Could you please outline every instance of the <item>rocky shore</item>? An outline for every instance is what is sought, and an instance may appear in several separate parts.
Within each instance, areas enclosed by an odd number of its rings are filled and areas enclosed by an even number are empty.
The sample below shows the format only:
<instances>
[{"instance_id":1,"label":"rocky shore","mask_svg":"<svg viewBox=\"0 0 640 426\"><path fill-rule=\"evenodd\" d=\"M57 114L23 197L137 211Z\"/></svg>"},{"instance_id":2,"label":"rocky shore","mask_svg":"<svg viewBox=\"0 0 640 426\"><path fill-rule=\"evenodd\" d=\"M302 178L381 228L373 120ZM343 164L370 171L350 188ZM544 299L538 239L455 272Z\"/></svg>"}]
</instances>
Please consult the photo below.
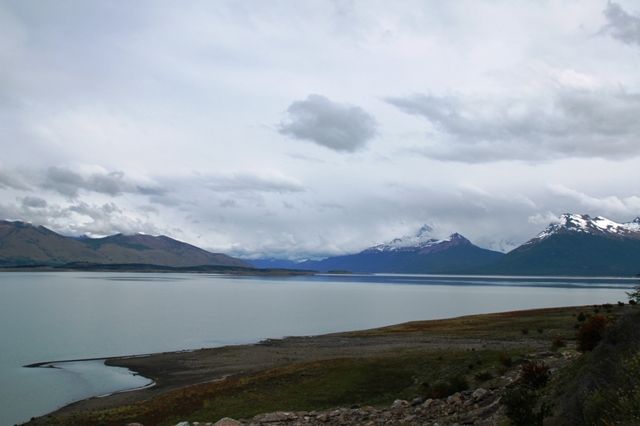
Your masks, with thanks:
<instances>
[{"instance_id":1,"label":"rocky shore","mask_svg":"<svg viewBox=\"0 0 640 426\"><path fill-rule=\"evenodd\" d=\"M298 426L304 425L327 426L362 425L368 426L390 424L430 426L449 425L495 425L495 415L501 410L500 401L500 395L504 392L505 388L490 390L479 388L474 391L466 391L454 394L444 399L428 399L423 402L421 398L417 398L410 402L402 400L396 400L391 406L374 408L370 406L343 408L320 412L276 412L257 415L253 418L248 420L236 420L229 418L224 418L215 423L181 422L175 426ZM141 424L131 424L128 426L137 426Z\"/></svg>"}]
</instances>

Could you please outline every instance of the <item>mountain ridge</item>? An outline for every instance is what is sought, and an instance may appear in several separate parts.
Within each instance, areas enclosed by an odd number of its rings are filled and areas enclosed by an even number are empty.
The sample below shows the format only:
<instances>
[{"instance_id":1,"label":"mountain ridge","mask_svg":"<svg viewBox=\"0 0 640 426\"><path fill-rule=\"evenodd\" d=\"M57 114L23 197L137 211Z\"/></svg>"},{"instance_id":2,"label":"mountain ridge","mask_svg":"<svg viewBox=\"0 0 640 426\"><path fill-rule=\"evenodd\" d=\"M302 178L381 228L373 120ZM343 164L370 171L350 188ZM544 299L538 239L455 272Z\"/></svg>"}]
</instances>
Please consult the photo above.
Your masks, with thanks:
<instances>
[{"instance_id":1,"label":"mountain ridge","mask_svg":"<svg viewBox=\"0 0 640 426\"><path fill-rule=\"evenodd\" d=\"M256 268L242 260L220 253L211 253L192 245L175 240L165 236L153 236L142 234L128 235L118 234L102 238L73 238L60 235L42 226L36 226L18 221L0 221L0 266L10 267L41 264L52 266L59 266L70 263L83 262L98 264L146 264L173 267L191 267L204 265L229 266L251 268Z\"/></svg>"},{"instance_id":2,"label":"mountain ridge","mask_svg":"<svg viewBox=\"0 0 640 426\"><path fill-rule=\"evenodd\" d=\"M563 214L556 223L551 224L534 237L491 264L473 271L480 274L517 275L606 276L636 276L640 270L640 217L631 222L618 223L600 216L593 218L585 214Z\"/></svg>"},{"instance_id":3,"label":"mountain ridge","mask_svg":"<svg viewBox=\"0 0 640 426\"><path fill-rule=\"evenodd\" d=\"M306 260L293 265L288 261L282 259L246 260L258 267L264 267L269 264L274 265L287 265L296 269L311 270L326 272L338 270L343 270L360 273L462 273L468 269L485 265L502 256L504 253L483 249L474 245L459 233L455 233L444 239L431 238L430 233L434 230L425 224L415 235L396 238L387 243L374 245L358 253L331 257L320 260Z\"/></svg>"}]
</instances>

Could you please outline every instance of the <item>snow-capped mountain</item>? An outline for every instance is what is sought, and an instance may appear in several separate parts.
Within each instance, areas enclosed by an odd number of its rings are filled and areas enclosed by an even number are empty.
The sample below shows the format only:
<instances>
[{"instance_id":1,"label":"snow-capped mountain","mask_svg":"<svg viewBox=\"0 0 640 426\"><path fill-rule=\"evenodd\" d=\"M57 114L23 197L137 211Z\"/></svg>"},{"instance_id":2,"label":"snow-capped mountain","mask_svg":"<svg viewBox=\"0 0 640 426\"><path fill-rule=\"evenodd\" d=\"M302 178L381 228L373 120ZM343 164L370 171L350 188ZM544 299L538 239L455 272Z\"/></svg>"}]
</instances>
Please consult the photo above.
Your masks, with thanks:
<instances>
[{"instance_id":1,"label":"snow-capped mountain","mask_svg":"<svg viewBox=\"0 0 640 426\"><path fill-rule=\"evenodd\" d=\"M390 251L407 248L430 246L440 241L431 237L433 229L427 225L423 225L415 236L405 236L401 238L396 238L387 243L376 245L365 250L380 251Z\"/></svg>"},{"instance_id":2,"label":"snow-capped mountain","mask_svg":"<svg viewBox=\"0 0 640 426\"><path fill-rule=\"evenodd\" d=\"M475 267L486 265L503 255L502 253L479 248L460 234L455 233L445 239L440 240L432 237L432 229L425 224L415 236L398 238L384 244L376 245L356 254L332 257L318 261L307 261L299 263L296 268L322 271L339 270L347 270L353 272L382 273L451 273L462 272Z\"/></svg>"},{"instance_id":3,"label":"snow-capped mountain","mask_svg":"<svg viewBox=\"0 0 640 426\"><path fill-rule=\"evenodd\" d=\"M398 238L386 244L381 244L367 249L362 253L371 252L415 251L425 254L443 249L450 246L462 244L472 244L464 237L456 232L447 238L441 240L433 238L424 238L419 234L415 237L408 237Z\"/></svg>"},{"instance_id":4,"label":"snow-capped mountain","mask_svg":"<svg viewBox=\"0 0 640 426\"><path fill-rule=\"evenodd\" d=\"M628 223L618 223L600 216L592 218L585 214L563 214L557 223L553 223L533 238L486 267L475 272L502 275L564 275L587 276L634 276L640 272L640 217Z\"/></svg>"},{"instance_id":5,"label":"snow-capped mountain","mask_svg":"<svg viewBox=\"0 0 640 426\"><path fill-rule=\"evenodd\" d=\"M618 223L600 216L593 218L585 214L581 215L577 214L563 214L560 218L559 222L550 224L547 228L525 244L531 244L538 243L556 234L569 233L582 233L611 238L623 238L640 239L640 216L631 222L623 223Z\"/></svg>"}]
</instances>

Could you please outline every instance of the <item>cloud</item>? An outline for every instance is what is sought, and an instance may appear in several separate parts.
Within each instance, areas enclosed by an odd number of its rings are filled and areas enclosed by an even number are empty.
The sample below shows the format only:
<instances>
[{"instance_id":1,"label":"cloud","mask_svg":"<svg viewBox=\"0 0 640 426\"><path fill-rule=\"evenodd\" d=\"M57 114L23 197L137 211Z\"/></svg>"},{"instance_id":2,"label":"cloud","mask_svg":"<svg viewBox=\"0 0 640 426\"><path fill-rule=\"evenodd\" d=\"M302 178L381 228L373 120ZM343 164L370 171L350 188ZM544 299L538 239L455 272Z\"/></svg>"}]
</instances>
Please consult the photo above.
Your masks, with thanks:
<instances>
[{"instance_id":1,"label":"cloud","mask_svg":"<svg viewBox=\"0 0 640 426\"><path fill-rule=\"evenodd\" d=\"M71 199L77 199L79 196L79 190L84 190L101 194L105 194L114 197L124 193L136 193L153 196L163 195L169 191L165 188L149 186L149 187L136 185L126 180L124 172L118 171L103 173L94 173L85 178L79 173L67 168L52 166L47 169L44 177L44 181L40 183L41 188L54 191Z\"/></svg>"},{"instance_id":2,"label":"cloud","mask_svg":"<svg viewBox=\"0 0 640 426\"><path fill-rule=\"evenodd\" d=\"M601 30L601 33L608 33L614 38L626 44L635 44L640 46L640 17L630 15L625 11L622 8L619 4L609 1L606 8L603 12L608 22Z\"/></svg>"},{"instance_id":3,"label":"cloud","mask_svg":"<svg viewBox=\"0 0 640 426\"><path fill-rule=\"evenodd\" d=\"M552 194L573 200L579 203L580 206L589 210L588 213L595 215L613 215L617 218L621 216L622 220L630 220L640 215L640 197L636 196L621 198L616 196L600 197L594 197L579 191L572 189L560 184L550 184L548 188ZM574 213L572 212L561 212L564 213Z\"/></svg>"},{"instance_id":4,"label":"cloud","mask_svg":"<svg viewBox=\"0 0 640 426\"><path fill-rule=\"evenodd\" d=\"M20 190L27 191L31 190L30 186L26 183L20 173L15 171L9 171L0 169L0 188L10 188Z\"/></svg>"},{"instance_id":5,"label":"cloud","mask_svg":"<svg viewBox=\"0 0 640 426\"><path fill-rule=\"evenodd\" d=\"M27 207L38 208L43 208L47 207L47 203L44 199L37 197L33 197L29 196L23 198L19 200L23 206Z\"/></svg>"},{"instance_id":6,"label":"cloud","mask_svg":"<svg viewBox=\"0 0 640 426\"><path fill-rule=\"evenodd\" d=\"M228 174L211 175L206 177L204 185L211 190L218 192L269 192L282 193L301 192L305 191L303 185L296 179L285 175L278 171L274 170L264 170L266 171L246 172L239 172Z\"/></svg>"},{"instance_id":7,"label":"cloud","mask_svg":"<svg viewBox=\"0 0 640 426\"><path fill-rule=\"evenodd\" d=\"M360 107L348 104L334 102L323 96L311 93L305 100L293 102L287 110L287 120L281 122L278 130L282 134L298 140L306 140L339 152L354 152L364 147L368 141L377 134L377 122L375 118Z\"/></svg>"},{"instance_id":8,"label":"cloud","mask_svg":"<svg viewBox=\"0 0 640 426\"><path fill-rule=\"evenodd\" d=\"M70 227L71 231L75 234L88 234L96 236L105 236L120 233L128 235L134 234L140 232L157 235L162 232L155 225L150 222L144 221L138 218L135 219L130 217L117 206L113 203L107 203L101 205L90 204L82 202L68 208L68 210L79 215L79 220ZM80 221L84 217L88 217L91 221Z\"/></svg>"},{"instance_id":9,"label":"cloud","mask_svg":"<svg viewBox=\"0 0 640 426\"><path fill-rule=\"evenodd\" d=\"M612 89L603 88L589 83L588 79L574 80L574 85L558 79L557 83L547 96L513 98L501 100L460 95L441 96L418 94L406 97L387 97L385 101L406 113L424 118L431 124L431 137L428 144L414 149L429 158L468 163L483 163L507 160L517 160L538 162L577 157L587 158L596 157L619 161L640 155L640 146L637 142L640 136L640 94L628 92L620 88Z\"/></svg>"}]
</instances>

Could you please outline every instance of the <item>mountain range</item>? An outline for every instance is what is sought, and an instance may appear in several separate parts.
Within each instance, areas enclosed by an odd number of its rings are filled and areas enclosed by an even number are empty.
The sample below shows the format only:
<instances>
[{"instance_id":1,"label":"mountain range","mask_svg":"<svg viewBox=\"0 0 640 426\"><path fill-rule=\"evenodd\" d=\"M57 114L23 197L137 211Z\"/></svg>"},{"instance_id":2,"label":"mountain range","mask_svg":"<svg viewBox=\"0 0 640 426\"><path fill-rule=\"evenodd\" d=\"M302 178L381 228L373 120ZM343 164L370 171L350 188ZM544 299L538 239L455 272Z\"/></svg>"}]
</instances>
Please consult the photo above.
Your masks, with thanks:
<instances>
[{"instance_id":1,"label":"mountain range","mask_svg":"<svg viewBox=\"0 0 640 426\"><path fill-rule=\"evenodd\" d=\"M309 260L296 263L288 260L270 259L246 260L259 267L283 267L301 269L312 269L325 272L333 270L345 270L353 272L458 274L531 275L549 276L553 275L594 276L634 276L640 272L640 217L629 223L616 223L600 216L592 218L587 215L563 214L557 223L553 223L532 239L506 254L477 247L461 235L456 233L443 240L430 238L431 227L425 226L413 237L397 238L388 243L374 246L356 254L331 257L317 261Z\"/></svg>"},{"instance_id":2,"label":"mountain range","mask_svg":"<svg viewBox=\"0 0 640 426\"><path fill-rule=\"evenodd\" d=\"M373 246L358 253L300 262L283 259L239 259L218 253L212 253L168 237L139 234L127 236L120 234L102 238L65 237L43 227L20 222L0 221L0 267L14 267L34 265L59 266L74 263L105 265L152 265L177 268L194 267L206 265L245 268L280 268L327 272L334 271L348 271L358 273L399 273L524 275L623 276L636 276L640 271L640 217L629 223L618 223L600 216L593 218L587 215L563 214L557 223L553 223L533 238L506 254L478 247L457 232L444 239L432 238L432 229L427 226L422 227L415 236L397 238L387 243Z\"/></svg>"},{"instance_id":3,"label":"mountain range","mask_svg":"<svg viewBox=\"0 0 640 426\"><path fill-rule=\"evenodd\" d=\"M119 234L102 238L73 238L60 235L42 226L35 226L21 222L0 221L0 265L4 267L38 265L59 266L71 263L85 262L91 264L141 264L174 267L190 267L206 265L251 268L256 267L242 260L218 253L211 253L189 244L178 241L165 236L153 236L141 234L127 236Z\"/></svg>"},{"instance_id":4,"label":"mountain range","mask_svg":"<svg viewBox=\"0 0 640 426\"><path fill-rule=\"evenodd\" d=\"M473 272L483 274L518 275L565 275L588 276L634 276L640 272L640 217L629 223L618 223L599 216L592 218L588 215L564 214L557 223L551 224L536 236L492 263Z\"/></svg>"}]
</instances>

